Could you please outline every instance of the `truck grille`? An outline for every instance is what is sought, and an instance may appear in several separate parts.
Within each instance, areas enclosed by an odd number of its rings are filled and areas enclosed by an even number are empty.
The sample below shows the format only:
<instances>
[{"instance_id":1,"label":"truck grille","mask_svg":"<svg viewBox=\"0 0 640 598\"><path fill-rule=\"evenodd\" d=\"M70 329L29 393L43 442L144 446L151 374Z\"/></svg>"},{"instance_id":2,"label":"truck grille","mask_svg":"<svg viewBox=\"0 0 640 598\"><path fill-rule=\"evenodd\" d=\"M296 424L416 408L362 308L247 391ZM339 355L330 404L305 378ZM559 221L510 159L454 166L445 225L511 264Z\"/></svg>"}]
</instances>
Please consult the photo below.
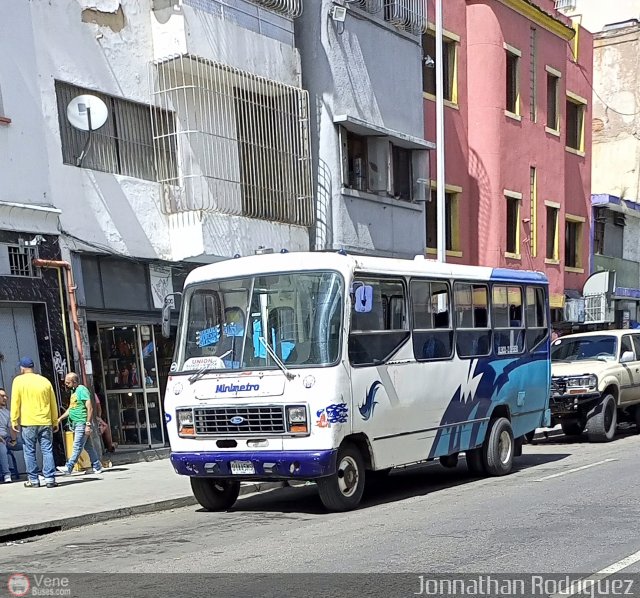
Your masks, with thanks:
<instances>
[{"instance_id":1,"label":"truck grille","mask_svg":"<svg viewBox=\"0 0 640 598\"><path fill-rule=\"evenodd\" d=\"M559 377L553 377L551 383L551 396L558 395L564 395L566 392L566 379Z\"/></svg>"},{"instance_id":2,"label":"truck grille","mask_svg":"<svg viewBox=\"0 0 640 598\"><path fill-rule=\"evenodd\" d=\"M235 435L252 434L281 434L286 432L283 406L257 406L255 407L203 407L194 409L194 422L196 435L210 435L231 434ZM237 423L231 422L232 418Z\"/></svg>"}]
</instances>

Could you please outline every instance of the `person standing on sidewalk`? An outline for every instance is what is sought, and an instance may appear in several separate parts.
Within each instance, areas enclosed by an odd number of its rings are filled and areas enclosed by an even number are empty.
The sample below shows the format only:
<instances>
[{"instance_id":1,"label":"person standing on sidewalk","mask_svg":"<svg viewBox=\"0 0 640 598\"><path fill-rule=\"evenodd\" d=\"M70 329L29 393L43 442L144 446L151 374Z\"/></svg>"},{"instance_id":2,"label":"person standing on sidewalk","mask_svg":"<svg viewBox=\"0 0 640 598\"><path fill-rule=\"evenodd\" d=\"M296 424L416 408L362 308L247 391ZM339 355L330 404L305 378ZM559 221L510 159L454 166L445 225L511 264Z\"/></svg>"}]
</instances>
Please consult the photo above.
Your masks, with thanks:
<instances>
[{"instance_id":1,"label":"person standing on sidewalk","mask_svg":"<svg viewBox=\"0 0 640 598\"><path fill-rule=\"evenodd\" d=\"M72 454L64 467L57 468L64 475L70 475L80 456L83 449L87 451L95 473L101 474L103 470L99 455L95 449L90 437L92 432L93 410L89 389L85 386L80 384L76 373L68 373L65 378L65 387L72 391L69 407L59 418L58 423L62 422L65 418L69 417L69 426L74 434L74 441Z\"/></svg>"},{"instance_id":2,"label":"person standing on sidewalk","mask_svg":"<svg viewBox=\"0 0 640 598\"><path fill-rule=\"evenodd\" d=\"M15 465L15 457L9 452L19 449L16 432L11 429L11 419L9 410L7 406L8 402L8 397L5 389L0 387L0 477L4 483L12 483L11 469L9 462L9 456L13 460L14 468L18 473Z\"/></svg>"},{"instance_id":3,"label":"person standing on sidewalk","mask_svg":"<svg viewBox=\"0 0 640 598\"><path fill-rule=\"evenodd\" d=\"M40 445L43 463L43 473L47 488L52 488L58 485L55 480L56 471L53 450L53 433L58 430L58 408L56 398L51 383L44 377L34 372L34 361L28 357L23 357L20 361L20 374L14 380L12 386L11 419L11 426L14 432L18 433L22 427L22 437L24 448L24 455L28 478L25 487L30 488L39 487L39 468L36 455L36 446Z\"/></svg>"}]
</instances>

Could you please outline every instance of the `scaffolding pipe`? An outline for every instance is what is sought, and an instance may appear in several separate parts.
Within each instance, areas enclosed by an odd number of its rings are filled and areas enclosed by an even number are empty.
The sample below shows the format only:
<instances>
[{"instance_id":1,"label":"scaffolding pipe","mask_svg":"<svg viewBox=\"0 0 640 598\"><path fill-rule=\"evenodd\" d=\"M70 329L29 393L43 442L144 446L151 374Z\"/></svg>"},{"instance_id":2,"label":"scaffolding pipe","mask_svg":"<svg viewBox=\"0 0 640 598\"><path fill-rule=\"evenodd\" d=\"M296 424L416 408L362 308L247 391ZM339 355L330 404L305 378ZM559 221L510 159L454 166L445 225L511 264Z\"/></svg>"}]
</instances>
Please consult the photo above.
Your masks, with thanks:
<instances>
[{"instance_id":1,"label":"scaffolding pipe","mask_svg":"<svg viewBox=\"0 0 640 598\"><path fill-rule=\"evenodd\" d=\"M59 260L47 260L37 258L33 260L33 265L40 268L65 269L67 277L67 288L69 296L69 304L76 342L76 346L80 367L82 384L88 386L81 335L77 312L76 289L77 288L74 282L72 270L70 262Z\"/></svg>"}]
</instances>

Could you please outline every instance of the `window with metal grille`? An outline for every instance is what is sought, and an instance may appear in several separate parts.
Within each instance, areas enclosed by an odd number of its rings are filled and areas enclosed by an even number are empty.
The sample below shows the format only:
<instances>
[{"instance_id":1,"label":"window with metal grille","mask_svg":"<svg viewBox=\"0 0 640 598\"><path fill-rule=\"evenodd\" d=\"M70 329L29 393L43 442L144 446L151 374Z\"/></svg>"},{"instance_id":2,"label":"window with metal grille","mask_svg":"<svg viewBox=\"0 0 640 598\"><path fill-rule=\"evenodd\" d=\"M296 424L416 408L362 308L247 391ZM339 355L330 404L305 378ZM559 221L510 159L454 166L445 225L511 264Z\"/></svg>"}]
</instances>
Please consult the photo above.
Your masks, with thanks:
<instances>
[{"instance_id":1,"label":"window with metal grille","mask_svg":"<svg viewBox=\"0 0 640 598\"><path fill-rule=\"evenodd\" d=\"M77 165L78 158L87 144L90 133L74 128L67 119L67 106L72 99L81 94L92 94L103 100L109 109L106 123L99 129L92 131L87 153L82 162L82 167L95 170L155 181L169 173L175 174L176 163L174 138L175 128L174 115L168 111L160 111L155 123L159 130L157 134L159 141L154 156L154 134L149 106L72 85L64 82L56 81L56 91L63 158L65 164Z\"/></svg>"},{"instance_id":2,"label":"window with metal grille","mask_svg":"<svg viewBox=\"0 0 640 598\"><path fill-rule=\"evenodd\" d=\"M350 4L356 6L361 9L369 13L374 14L379 12L382 8L382 0L351 0Z\"/></svg>"},{"instance_id":3,"label":"window with metal grille","mask_svg":"<svg viewBox=\"0 0 640 598\"><path fill-rule=\"evenodd\" d=\"M179 166L170 172L159 172L166 198L161 207L165 213L173 214L194 211L216 212L306 226L313 222L308 91L194 55L185 54L161 60L153 65L154 105L154 132L158 146L166 142L181 148L178 158ZM162 136L162 123L157 122L171 106L175 110L178 126L174 133Z\"/></svg>"},{"instance_id":4,"label":"window with metal grille","mask_svg":"<svg viewBox=\"0 0 640 598\"><path fill-rule=\"evenodd\" d=\"M426 3L422 0L384 0L384 20L395 26L399 29L415 35L426 33L427 26Z\"/></svg>"},{"instance_id":5,"label":"window with metal grille","mask_svg":"<svg viewBox=\"0 0 640 598\"><path fill-rule=\"evenodd\" d=\"M267 8L285 16L292 18L296 18L301 16L303 8L303 0L248 0L252 3Z\"/></svg>"},{"instance_id":6,"label":"window with metal grille","mask_svg":"<svg viewBox=\"0 0 640 598\"><path fill-rule=\"evenodd\" d=\"M9 273L12 276L27 277L37 277L39 274L37 269L33 266L32 262L37 256L36 249L32 247L28 247L22 248L18 246L9 245L7 248L8 255Z\"/></svg>"}]
</instances>

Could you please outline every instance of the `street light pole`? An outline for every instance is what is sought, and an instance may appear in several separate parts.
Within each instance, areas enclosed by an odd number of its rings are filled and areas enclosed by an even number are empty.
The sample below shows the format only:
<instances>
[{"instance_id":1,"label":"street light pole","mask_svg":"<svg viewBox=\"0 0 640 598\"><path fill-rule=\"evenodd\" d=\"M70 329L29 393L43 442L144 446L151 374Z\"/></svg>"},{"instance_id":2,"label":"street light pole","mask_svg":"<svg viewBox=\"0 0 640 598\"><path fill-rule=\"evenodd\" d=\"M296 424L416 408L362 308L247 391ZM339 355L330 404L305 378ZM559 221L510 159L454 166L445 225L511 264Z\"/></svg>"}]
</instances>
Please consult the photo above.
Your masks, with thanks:
<instances>
[{"instance_id":1,"label":"street light pole","mask_svg":"<svg viewBox=\"0 0 640 598\"><path fill-rule=\"evenodd\" d=\"M442 0L436 0L436 66L436 159L437 163L436 182L437 242L437 261L446 262L446 232L445 183L444 128L444 95L443 64L444 58L443 53L443 25Z\"/></svg>"}]
</instances>

